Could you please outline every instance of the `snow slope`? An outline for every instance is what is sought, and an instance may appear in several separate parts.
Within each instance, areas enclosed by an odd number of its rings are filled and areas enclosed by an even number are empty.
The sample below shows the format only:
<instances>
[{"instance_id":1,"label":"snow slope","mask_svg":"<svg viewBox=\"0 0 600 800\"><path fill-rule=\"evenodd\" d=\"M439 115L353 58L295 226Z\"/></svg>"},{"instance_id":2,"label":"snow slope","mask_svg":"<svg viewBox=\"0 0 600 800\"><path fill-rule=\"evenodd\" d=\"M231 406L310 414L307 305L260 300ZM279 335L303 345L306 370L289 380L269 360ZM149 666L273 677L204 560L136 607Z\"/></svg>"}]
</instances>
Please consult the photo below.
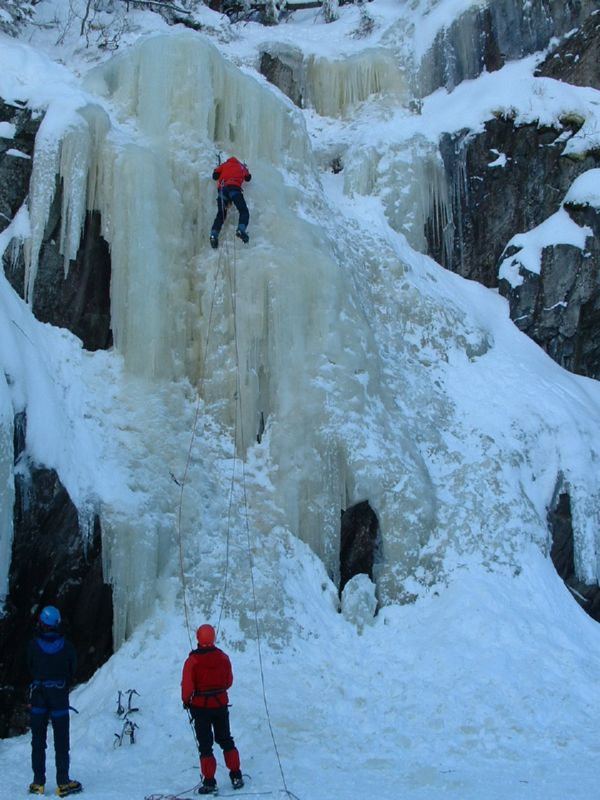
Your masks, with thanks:
<instances>
[{"instance_id":1,"label":"snow slope","mask_svg":"<svg viewBox=\"0 0 600 800\"><path fill-rule=\"evenodd\" d=\"M263 662L268 712L283 771L282 779L264 707L256 642L248 641L243 650L230 649L236 680L231 695L232 730L241 753L243 772L250 777L241 795L285 797L284 786L301 800L370 797L380 800L453 798L457 800L588 797L595 791L598 748L593 732L598 713L597 666L600 650L596 626L572 601L550 565L534 548L528 555L528 566L517 576L508 571L490 572L466 562L453 585L410 606L386 608L360 637L343 617L301 601L300 588L294 612L307 632L279 653L263 647ZM192 734L179 701L179 676L188 647L181 617L160 605L153 616L71 700L80 713L72 717L72 775L84 782L86 796L109 800L179 792L188 797L198 781ZM20 797L28 781L29 741L23 737L1 742L0 759L4 797ZM114 736L123 726L116 714L117 691L131 688L140 691L137 742L113 748ZM226 792L227 778L221 763L217 776Z\"/></svg>"}]
</instances>

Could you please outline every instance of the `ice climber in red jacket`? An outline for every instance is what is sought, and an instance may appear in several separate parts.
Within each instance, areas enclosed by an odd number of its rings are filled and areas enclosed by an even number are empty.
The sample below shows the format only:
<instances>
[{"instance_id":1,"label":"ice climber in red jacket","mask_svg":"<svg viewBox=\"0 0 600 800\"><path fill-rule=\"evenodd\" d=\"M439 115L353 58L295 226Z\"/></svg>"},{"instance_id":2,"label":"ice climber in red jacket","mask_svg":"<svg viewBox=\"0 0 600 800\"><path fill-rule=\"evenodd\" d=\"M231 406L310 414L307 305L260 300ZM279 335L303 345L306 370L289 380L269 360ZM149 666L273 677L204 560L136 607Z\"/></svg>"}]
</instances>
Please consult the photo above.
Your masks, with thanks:
<instances>
[{"instance_id":1,"label":"ice climber in red jacket","mask_svg":"<svg viewBox=\"0 0 600 800\"><path fill-rule=\"evenodd\" d=\"M238 789L243 787L244 783L240 766L240 758L230 731L227 691L233 683L233 674L230 660L224 652L215 646L215 630L211 625L203 624L198 628L196 634L199 647L190 653L184 664L181 685L183 706L190 711L193 720L200 753L200 768L203 781L198 794L216 794L217 788L215 777L217 764L213 752L213 740L222 748L233 788Z\"/></svg>"},{"instance_id":2,"label":"ice climber in red jacket","mask_svg":"<svg viewBox=\"0 0 600 800\"><path fill-rule=\"evenodd\" d=\"M218 247L218 236L226 217L229 206L233 203L239 212L239 219L236 234L245 244L250 240L246 231L249 220L249 213L242 190L242 184L251 180L251 175L247 167L235 157L231 157L214 169L212 178L217 181L218 194L217 199L218 210L210 234L210 243L214 250Z\"/></svg>"}]
</instances>

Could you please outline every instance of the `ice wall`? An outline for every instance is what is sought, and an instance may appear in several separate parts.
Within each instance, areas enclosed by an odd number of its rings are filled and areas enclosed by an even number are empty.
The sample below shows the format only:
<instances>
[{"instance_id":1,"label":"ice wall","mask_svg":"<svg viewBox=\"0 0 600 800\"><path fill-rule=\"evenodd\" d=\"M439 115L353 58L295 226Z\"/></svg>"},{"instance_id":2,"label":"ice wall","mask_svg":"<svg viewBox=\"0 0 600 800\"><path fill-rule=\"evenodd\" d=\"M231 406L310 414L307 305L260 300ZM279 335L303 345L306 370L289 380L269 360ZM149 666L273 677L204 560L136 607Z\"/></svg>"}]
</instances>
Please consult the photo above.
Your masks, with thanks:
<instances>
[{"instance_id":1,"label":"ice wall","mask_svg":"<svg viewBox=\"0 0 600 800\"><path fill-rule=\"evenodd\" d=\"M13 433L13 409L5 376L3 374L0 378L0 617L8 594L9 574L13 536L14 478L13 470L14 456Z\"/></svg>"},{"instance_id":2,"label":"ice wall","mask_svg":"<svg viewBox=\"0 0 600 800\"><path fill-rule=\"evenodd\" d=\"M384 149L380 144L366 148L362 143L350 147L343 156L344 166L344 193L350 197L360 195L380 197L384 206L388 223L395 230L405 235L411 246L422 252L426 252L429 246L426 237L426 225L431 224L433 236L442 252L450 254L453 242L452 209L444 167L437 145L424 137L418 135L401 142L389 142Z\"/></svg>"},{"instance_id":3,"label":"ice wall","mask_svg":"<svg viewBox=\"0 0 600 800\"><path fill-rule=\"evenodd\" d=\"M194 33L150 37L91 73L86 86L94 94L62 141L35 169L47 203L59 168L64 187L63 208L73 209L63 245L75 240L82 207L99 209L112 260L112 311L115 347L125 369L115 378L113 444L132 496L100 495L106 573L115 586L115 632L117 644L139 623L157 598L180 596L185 581L193 608L213 613L221 592L242 629L250 631L248 553L255 557L258 600L272 631L286 628L286 569L278 569L308 545L334 580L338 577L340 510L367 499L380 521L382 545L374 571L380 603L405 599L442 572L446 562L477 552L517 567L519 547L532 540L547 546L546 509L561 471L585 498L598 497L595 478L588 478L567 443L586 441L591 414L586 406L580 428L555 394L547 408L537 412L538 390L528 382L540 365L534 359L522 367L522 344L514 344L499 321L507 317L498 297L448 274L412 249L374 214L366 223L343 203L330 205L320 183L301 112L279 94L226 61L208 41ZM439 235L443 238L448 201L434 148L418 139L377 150L348 149L344 167L344 199L368 192L383 200L389 222L419 247L424 220L437 208ZM224 228L218 252L209 248L208 233L215 210L215 189L211 176L218 152L245 157L254 177L245 190L251 214L249 247L234 239L235 211ZM357 81L330 109L332 116L373 95ZM596 553L591 524L576 534L586 564ZM43 229L44 202L32 206L32 230ZM504 405L506 375L514 382L510 401ZM553 372L547 385L559 384L561 375Z\"/></svg>"},{"instance_id":4,"label":"ice wall","mask_svg":"<svg viewBox=\"0 0 600 800\"><path fill-rule=\"evenodd\" d=\"M318 113L324 116L345 117L354 106L374 96L378 96L380 100L384 98L386 103L398 104L407 98L407 86L403 73L391 53L383 48L372 48L339 60L335 60L314 56L308 58L305 66L306 78L306 93L309 104L313 106Z\"/></svg>"},{"instance_id":5,"label":"ice wall","mask_svg":"<svg viewBox=\"0 0 600 800\"><path fill-rule=\"evenodd\" d=\"M243 535L244 520L222 520L231 481L237 493L240 476L230 477L232 455L246 459L251 528L260 541L262 557L282 558L281 543L290 532L309 545L335 580L339 571L339 510L367 498L379 516L384 544L382 560L376 567L380 597L385 603L403 596L402 579L413 570L432 528L435 513L428 472L384 384L372 334L352 275L355 246L350 239L342 245L333 210L324 201L302 116L291 104L230 64L202 36L184 35L150 37L91 73L85 85L101 99L86 106L57 149L49 149L36 168L35 182L48 188L58 167L67 217L62 248L72 253L83 207L99 209L112 260L111 306L115 344L130 377L116 399L128 421L122 454L137 501L122 508L112 500L102 504L106 574L115 585L115 639L120 642L145 615L159 591L169 595L169 575L177 577L180 527L185 571L196 598L215 597L224 572L221 560L225 540ZM242 249L227 223L218 252L208 247L208 232L217 205L212 172L219 151L246 159L254 177L245 189L251 212L251 246ZM368 60L352 68L350 86L336 96L342 109L389 85L391 67ZM194 426L189 383L200 393L202 409L189 469L185 474L185 457ZM273 576L263 582L264 604L275 617L285 595ZM247 616L247 585L230 590L227 601ZM43 202L31 206L35 228L43 229ZM178 509L177 482L187 473L184 502ZM205 440L207 424L214 434Z\"/></svg>"}]
</instances>

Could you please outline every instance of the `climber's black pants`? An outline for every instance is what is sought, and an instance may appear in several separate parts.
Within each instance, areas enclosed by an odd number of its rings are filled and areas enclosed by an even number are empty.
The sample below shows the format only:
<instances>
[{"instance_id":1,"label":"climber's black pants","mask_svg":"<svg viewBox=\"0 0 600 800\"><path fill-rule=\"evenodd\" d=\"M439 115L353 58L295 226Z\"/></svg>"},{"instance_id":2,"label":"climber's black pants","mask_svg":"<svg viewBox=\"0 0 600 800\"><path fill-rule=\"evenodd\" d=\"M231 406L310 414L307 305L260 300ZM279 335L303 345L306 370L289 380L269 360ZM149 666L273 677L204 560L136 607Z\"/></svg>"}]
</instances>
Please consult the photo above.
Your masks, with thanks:
<instances>
[{"instance_id":1,"label":"climber's black pants","mask_svg":"<svg viewBox=\"0 0 600 800\"><path fill-rule=\"evenodd\" d=\"M46 759L47 731L49 719L52 723L54 743L56 772L56 781L58 785L69 783L69 709L59 711L33 707L31 715L32 752L32 766L34 782L44 786L46 777Z\"/></svg>"},{"instance_id":2,"label":"climber's black pants","mask_svg":"<svg viewBox=\"0 0 600 800\"><path fill-rule=\"evenodd\" d=\"M221 229L226 217L228 207L233 203L236 207L239 213L239 225L246 227L249 221L249 213L242 190L236 186L226 186L219 190L217 201L218 210L212 226L212 231L218 234Z\"/></svg>"}]
</instances>

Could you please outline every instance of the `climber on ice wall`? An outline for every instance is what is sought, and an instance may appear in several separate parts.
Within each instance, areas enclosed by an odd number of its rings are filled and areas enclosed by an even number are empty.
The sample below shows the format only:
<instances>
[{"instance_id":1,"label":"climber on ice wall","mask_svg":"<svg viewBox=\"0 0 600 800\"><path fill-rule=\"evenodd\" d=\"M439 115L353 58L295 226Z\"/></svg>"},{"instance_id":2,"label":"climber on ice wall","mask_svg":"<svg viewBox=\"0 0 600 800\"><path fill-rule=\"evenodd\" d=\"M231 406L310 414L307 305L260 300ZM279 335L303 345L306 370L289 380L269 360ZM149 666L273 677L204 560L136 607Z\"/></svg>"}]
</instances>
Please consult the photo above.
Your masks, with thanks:
<instances>
[{"instance_id":1,"label":"climber on ice wall","mask_svg":"<svg viewBox=\"0 0 600 800\"><path fill-rule=\"evenodd\" d=\"M210 234L210 243L215 250L218 246L218 236L226 217L229 206L233 203L239 212L238 226L236 232L236 236L246 243L250 240L246 231L249 220L249 213L242 190L243 181L251 181L251 175L246 165L233 156L216 167L213 172L212 178L217 181L218 196L217 201L218 210Z\"/></svg>"}]
</instances>

